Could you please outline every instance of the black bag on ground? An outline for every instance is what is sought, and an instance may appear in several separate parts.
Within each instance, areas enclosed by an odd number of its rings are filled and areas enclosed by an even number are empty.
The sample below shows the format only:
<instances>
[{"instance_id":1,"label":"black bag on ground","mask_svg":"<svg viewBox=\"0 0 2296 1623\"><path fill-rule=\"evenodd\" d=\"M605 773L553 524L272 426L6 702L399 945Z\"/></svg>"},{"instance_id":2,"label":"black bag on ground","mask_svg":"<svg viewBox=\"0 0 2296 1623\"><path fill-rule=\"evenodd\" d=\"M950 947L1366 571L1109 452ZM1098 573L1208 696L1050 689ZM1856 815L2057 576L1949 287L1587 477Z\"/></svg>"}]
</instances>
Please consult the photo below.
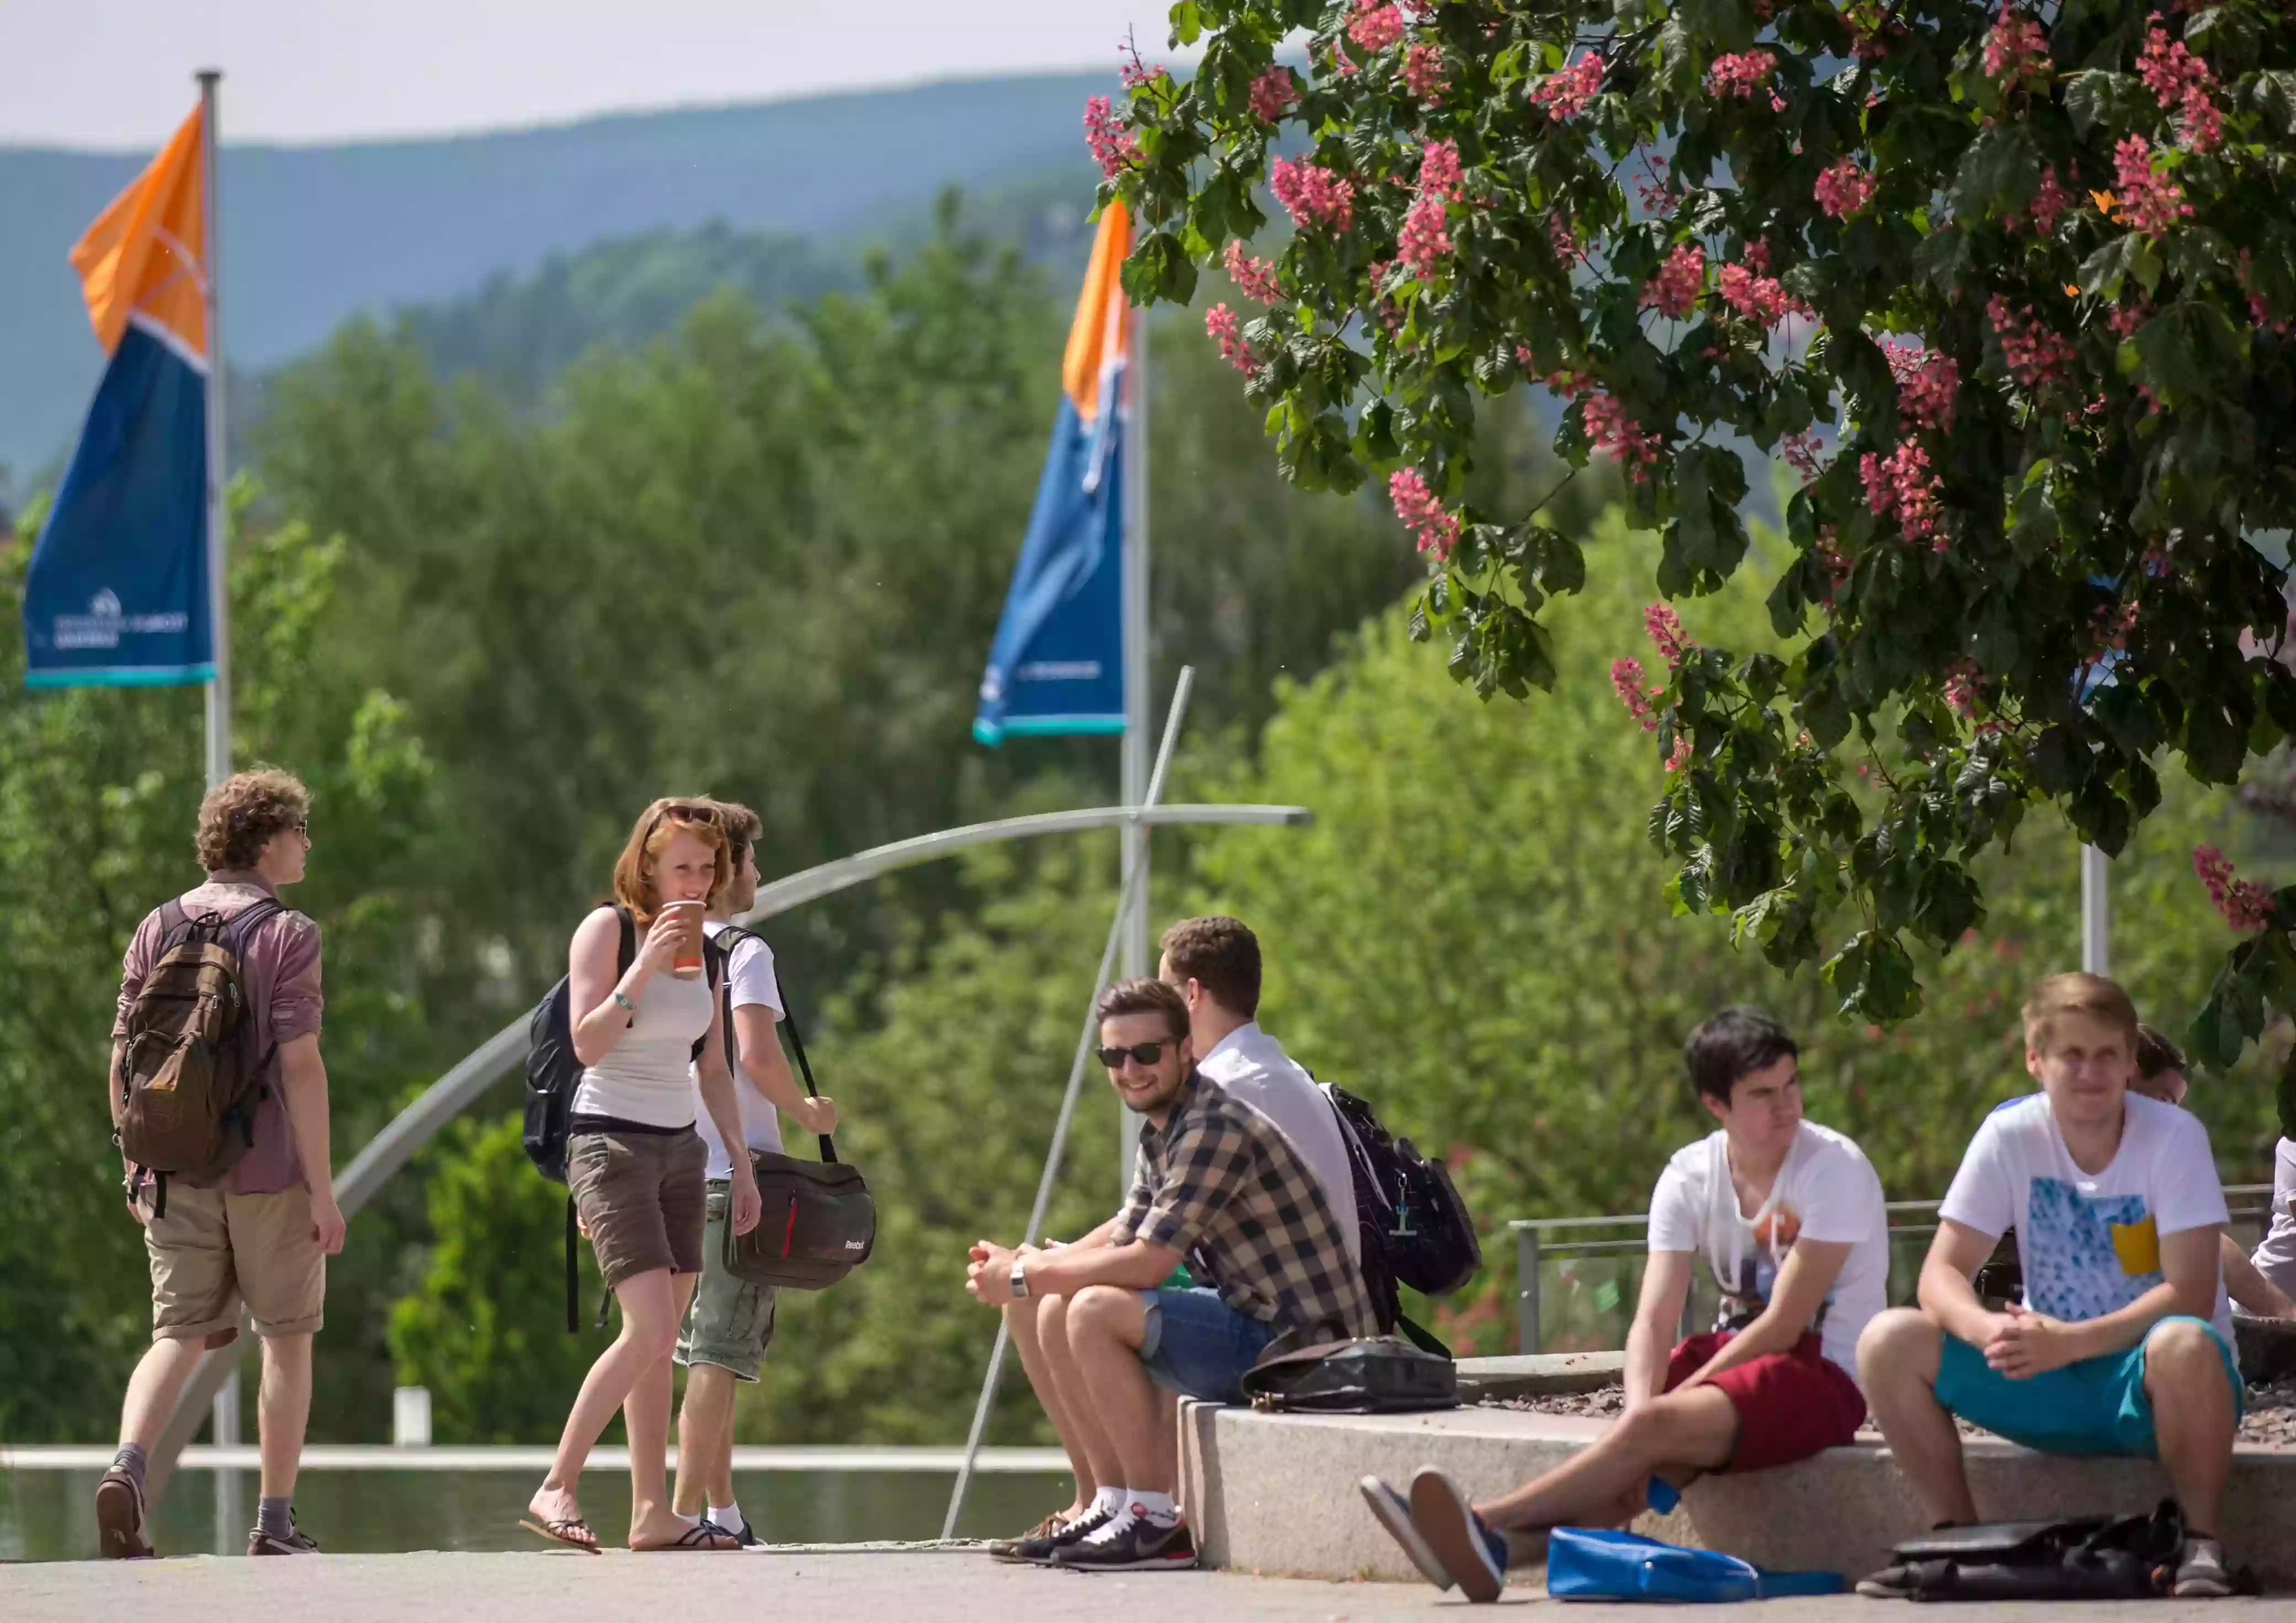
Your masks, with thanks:
<instances>
[{"instance_id":1,"label":"black bag on ground","mask_svg":"<svg viewBox=\"0 0 2296 1623\"><path fill-rule=\"evenodd\" d=\"M1409 1140L1390 1136L1366 1102L1330 1083L1319 1083L1340 1120L1352 1172L1362 1271L1382 1331L1398 1331L1429 1354L1447 1360L1450 1351L1439 1340L1400 1313L1398 1283L1430 1296L1449 1295L1465 1284L1480 1267L1480 1250L1471 1217L1440 1160L1423 1159Z\"/></svg>"},{"instance_id":2,"label":"black bag on ground","mask_svg":"<svg viewBox=\"0 0 2296 1623\"><path fill-rule=\"evenodd\" d=\"M2185 1531L2182 1513L2174 1500L2164 1500L2153 1513L2117 1519L2097 1516L2045 1522L1978 1524L1934 1531L1898 1545L1895 1560L1911 1569L1911 1599L1931 1602L2152 1598L2167 1594L2181 1552Z\"/></svg>"},{"instance_id":3,"label":"black bag on ground","mask_svg":"<svg viewBox=\"0 0 2296 1623\"><path fill-rule=\"evenodd\" d=\"M575 1053L571 1039L569 980L562 977L533 1010L529 1021L529 1047L526 1062L522 1144L529 1160L546 1180L562 1184L567 1183L567 1139L573 1099L585 1068ZM570 1192L566 1200L564 1220L565 1285L568 1332L578 1332L579 1287L577 1214ZM628 912L618 905L615 909L619 929L616 977L626 974L636 956L635 924Z\"/></svg>"},{"instance_id":4,"label":"black bag on ground","mask_svg":"<svg viewBox=\"0 0 2296 1623\"><path fill-rule=\"evenodd\" d=\"M1435 1356L1400 1336L1390 1335L1315 1345L1269 1358L1244 1373L1239 1383L1254 1409L1348 1414L1406 1413L1459 1406L1455 1365L1448 1357Z\"/></svg>"},{"instance_id":5,"label":"black bag on ground","mask_svg":"<svg viewBox=\"0 0 2296 1623\"><path fill-rule=\"evenodd\" d=\"M736 1235L728 1222L720 1258L728 1273L750 1283L815 1291L834 1284L872 1255L876 1223L873 1202L859 1168L839 1160L831 1135L820 1135L818 1162L770 1152L750 1152L750 1161L761 1198L760 1220L748 1234ZM782 1029L787 1032L808 1098L816 1095L816 1087L785 986ZM730 1005L724 1013L729 1065L739 1075ZM733 938L754 933L732 926L718 938L730 948Z\"/></svg>"}]
</instances>

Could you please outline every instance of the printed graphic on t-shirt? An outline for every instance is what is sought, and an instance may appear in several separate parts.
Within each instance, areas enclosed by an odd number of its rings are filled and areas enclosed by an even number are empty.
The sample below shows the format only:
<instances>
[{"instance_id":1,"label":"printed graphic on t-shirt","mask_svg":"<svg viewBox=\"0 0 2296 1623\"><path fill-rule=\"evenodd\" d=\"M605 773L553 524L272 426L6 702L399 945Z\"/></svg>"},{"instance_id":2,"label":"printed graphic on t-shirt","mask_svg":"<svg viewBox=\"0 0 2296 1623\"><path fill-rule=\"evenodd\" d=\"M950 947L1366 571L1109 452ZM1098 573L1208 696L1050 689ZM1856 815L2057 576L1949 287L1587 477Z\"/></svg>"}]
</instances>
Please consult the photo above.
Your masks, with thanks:
<instances>
[{"instance_id":1,"label":"printed graphic on t-shirt","mask_svg":"<svg viewBox=\"0 0 2296 1623\"><path fill-rule=\"evenodd\" d=\"M1760 1316L1775 1287L1776 1277L1801 1230L1801 1217L1791 1206L1781 1205L1759 1216L1748 1229L1759 1250L1739 1258L1739 1276L1735 1281L1716 1280L1722 1292L1714 1329L1719 1332L1742 1331ZM1835 1294L1831 1289L1810 1324L1810 1333L1820 1333Z\"/></svg>"},{"instance_id":2,"label":"printed graphic on t-shirt","mask_svg":"<svg viewBox=\"0 0 2296 1623\"><path fill-rule=\"evenodd\" d=\"M2066 1181L2036 1175L2030 1181L2026 1223L2020 1229L2027 1296L2034 1311L2068 1321L2088 1321L2120 1309L2162 1283L2156 1223L2141 1195L2086 1197Z\"/></svg>"}]
</instances>

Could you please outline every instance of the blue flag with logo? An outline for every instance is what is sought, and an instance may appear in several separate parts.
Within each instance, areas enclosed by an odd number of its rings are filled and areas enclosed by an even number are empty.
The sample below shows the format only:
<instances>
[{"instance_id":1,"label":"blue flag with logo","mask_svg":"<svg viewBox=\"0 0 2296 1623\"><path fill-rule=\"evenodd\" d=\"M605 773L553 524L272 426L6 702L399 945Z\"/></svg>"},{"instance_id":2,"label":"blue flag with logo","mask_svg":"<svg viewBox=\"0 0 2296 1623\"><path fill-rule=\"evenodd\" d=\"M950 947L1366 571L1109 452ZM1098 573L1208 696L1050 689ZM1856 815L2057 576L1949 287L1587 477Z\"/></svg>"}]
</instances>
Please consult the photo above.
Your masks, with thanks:
<instances>
[{"instance_id":1,"label":"blue flag with logo","mask_svg":"<svg viewBox=\"0 0 2296 1623\"><path fill-rule=\"evenodd\" d=\"M150 167L104 210L70 254L96 336L111 358L71 461L29 562L23 608L29 686L198 684L214 676L209 591L206 383L209 367L201 113L194 111Z\"/></svg>"},{"instance_id":2,"label":"blue flag with logo","mask_svg":"<svg viewBox=\"0 0 2296 1623\"><path fill-rule=\"evenodd\" d=\"M1124 435L1132 429L1121 406L1129 324L1118 275L1128 248L1128 219L1121 203L1111 202L1103 212L1064 355L1063 392L1026 536L981 685L973 731L978 741L996 746L1006 736L1119 733L1124 727L1122 561L1124 509Z\"/></svg>"}]
</instances>

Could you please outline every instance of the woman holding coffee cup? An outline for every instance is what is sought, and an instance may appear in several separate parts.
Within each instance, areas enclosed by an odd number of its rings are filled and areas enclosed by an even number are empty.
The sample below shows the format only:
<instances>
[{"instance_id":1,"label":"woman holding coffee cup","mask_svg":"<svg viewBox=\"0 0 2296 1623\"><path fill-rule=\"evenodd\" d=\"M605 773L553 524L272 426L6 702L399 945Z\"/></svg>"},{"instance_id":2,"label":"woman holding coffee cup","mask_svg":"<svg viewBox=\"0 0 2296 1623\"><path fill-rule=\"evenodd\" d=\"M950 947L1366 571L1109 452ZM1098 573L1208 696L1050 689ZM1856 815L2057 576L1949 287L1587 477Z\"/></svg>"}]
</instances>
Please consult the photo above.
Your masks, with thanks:
<instances>
[{"instance_id":1,"label":"woman holding coffee cup","mask_svg":"<svg viewBox=\"0 0 2296 1623\"><path fill-rule=\"evenodd\" d=\"M587 1455L618 1408L624 1412L630 1447L633 1497L629 1541L632 1550L738 1550L731 1535L674 1514L664 1476L671 1398L672 1351L702 1264L706 1149L694 1127L695 1074L705 1109L726 1142L738 1142L742 1123L726 1058L718 990L704 971L702 922L709 905L731 879L727 838L710 801L665 798L640 816L614 869L615 906L594 910L576 931L570 948L569 1001L573 1050L586 1068L572 1102L567 1157L569 1186L608 1288L621 1308L621 1333L592 1365L564 1428L549 1476L530 1502L529 1528L555 1541L595 1553L598 1540L579 1513L575 1488ZM746 1233L758 1221L758 1194L746 1159L735 1166L730 1194L734 1231ZM627 914L638 938L634 962L618 974L620 915Z\"/></svg>"}]
</instances>

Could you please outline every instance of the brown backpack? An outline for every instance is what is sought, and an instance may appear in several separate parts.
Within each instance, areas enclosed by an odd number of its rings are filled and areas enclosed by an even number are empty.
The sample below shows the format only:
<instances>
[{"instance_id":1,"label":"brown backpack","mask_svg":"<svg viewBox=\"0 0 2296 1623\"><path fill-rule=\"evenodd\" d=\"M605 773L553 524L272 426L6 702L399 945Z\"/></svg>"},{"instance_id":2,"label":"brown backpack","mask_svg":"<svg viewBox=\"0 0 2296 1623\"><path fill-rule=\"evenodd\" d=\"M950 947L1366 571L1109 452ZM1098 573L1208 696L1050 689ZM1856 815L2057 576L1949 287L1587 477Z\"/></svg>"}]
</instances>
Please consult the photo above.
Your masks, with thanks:
<instances>
[{"instance_id":1,"label":"brown backpack","mask_svg":"<svg viewBox=\"0 0 2296 1623\"><path fill-rule=\"evenodd\" d=\"M252 1144L254 1119L273 1054L258 1052L243 962L244 945L253 929L283 909L275 899L251 904L229 921L211 911L192 917L173 902L160 911L160 948L128 1012L118 1083L122 1108L117 1138L124 1155L143 1173L157 1175L154 1216L165 1215L167 1178L176 1176L210 1184L228 1171Z\"/></svg>"}]
</instances>

